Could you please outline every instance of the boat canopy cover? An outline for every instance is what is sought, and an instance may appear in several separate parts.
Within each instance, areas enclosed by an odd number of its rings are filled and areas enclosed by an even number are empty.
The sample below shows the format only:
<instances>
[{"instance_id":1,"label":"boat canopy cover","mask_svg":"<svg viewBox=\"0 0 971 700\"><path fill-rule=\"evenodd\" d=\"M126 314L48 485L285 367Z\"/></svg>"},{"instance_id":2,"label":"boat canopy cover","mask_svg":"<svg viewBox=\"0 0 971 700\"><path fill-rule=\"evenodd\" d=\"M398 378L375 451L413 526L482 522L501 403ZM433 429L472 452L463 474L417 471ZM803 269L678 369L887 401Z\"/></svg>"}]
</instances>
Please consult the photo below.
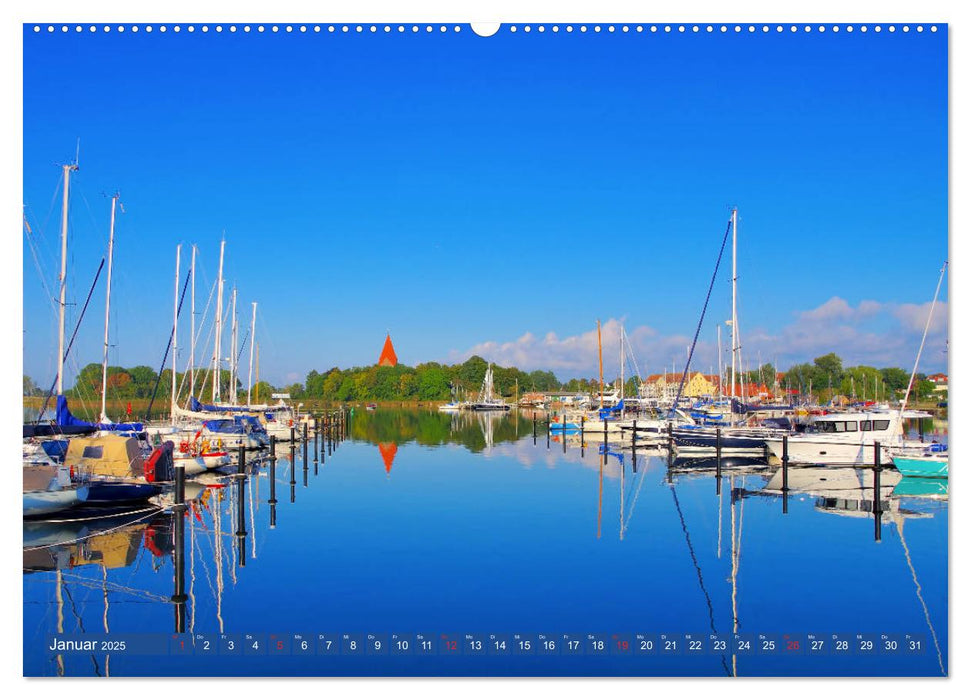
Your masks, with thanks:
<instances>
[{"instance_id":1,"label":"boat canopy cover","mask_svg":"<svg viewBox=\"0 0 971 700\"><path fill-rule=\"evenodd\" d=\"M249 407L227 406L221 406L205 404L198 401L195 397L190 397L189 410L196 412L201 412L205 411L210 412L221 412L225 413L244 412L251 410Z\"/></svg>"},{"instance_id":2,"label":"boat canopy cover","mask_svg":"<svg viewBox=\"0 0 971 700\"><path fill-rule=\"evenodd\" d=\"M250 415L244 415L242 416L237 416L235 420L242 424L247 425L255 432L266 432L262 424L256 416Z\"/></svg>"},{"instance_id":3,"label":"boat canopy cover","mask_svg":"<svg viewBox=\"0 0 971 700\"><path fill-rule=\"evenodd\" d=\"M793 405L744 404L734 398L731 400L733 413L754 413L766 411L774 411L793 410Z\"/></svg>"},{"instance_id":4,"label":"boat canopy cover","mask_svg":"<svg viewBox=\"0 0 971 700\"><path fill-rule=\"evenodd\" d=\"M108 434L89 438L74 438L70 440L64 462L68 466L80 468L99 476L122 477L142 477L144 473L144 461L138 441L134 438Z\"/></svg>"},{"instance_id":5,"label":"boat canopy cover","mask_svg":"<svg viewBox=\"0 0 971 700\"><path fill-rule=\"evenodd\" d=\"M56 406L55 421L58 426L68 426L89 427L95 430L120 432L121 431L140 432L144 430L144 425L141 423L90 423L77 418L71 413L68 407L66 397L62 395L58 395L56 401Z\"/></svg>"},{"instance_id":6,"label":"boat canopy cover","mask_svg":"<svg viewBox=\"0 0 971 700\"><path fill-rule=\"evenodd\" d=\"M620 413L624 409L624 405L625 399L621 399L617 404L611 407L605 407L599 410L599 416L601 420L605 419L612 414Z\"/></svg>"},{"instance_id":7,"label":"boat canopy cover","mask_svg":"<svg viewBox=\"0 0 971 700\"><path fill-rule=\"evenodd\" d=\"M226 419L216 419L204 421L203 426L212 433L233 434L239 434L243 427L235 420L231 418Z\"/></svg>"}]
</instances>

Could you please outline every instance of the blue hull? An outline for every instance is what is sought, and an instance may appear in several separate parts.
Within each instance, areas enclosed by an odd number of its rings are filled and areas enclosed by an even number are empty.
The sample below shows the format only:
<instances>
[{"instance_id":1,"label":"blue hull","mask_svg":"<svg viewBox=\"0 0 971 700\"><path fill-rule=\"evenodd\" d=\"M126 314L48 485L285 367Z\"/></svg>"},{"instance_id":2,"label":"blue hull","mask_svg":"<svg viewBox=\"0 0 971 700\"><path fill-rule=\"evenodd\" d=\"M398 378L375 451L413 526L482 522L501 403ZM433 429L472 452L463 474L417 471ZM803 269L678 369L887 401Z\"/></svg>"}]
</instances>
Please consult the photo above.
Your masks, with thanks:
<instances>
[{"instance_id":1,"label":"blue hull","mask_svg":"<svg viewBox=\"0 0 971 700\"><path fill-rule=\"evenodd\" d=\"M102 483L96 481L88 483L88 494L85 504L99 506L142 502L160 493L160 487L155 484L149 484L122 482L106 482Z\"/></svg>"}]
</instances>

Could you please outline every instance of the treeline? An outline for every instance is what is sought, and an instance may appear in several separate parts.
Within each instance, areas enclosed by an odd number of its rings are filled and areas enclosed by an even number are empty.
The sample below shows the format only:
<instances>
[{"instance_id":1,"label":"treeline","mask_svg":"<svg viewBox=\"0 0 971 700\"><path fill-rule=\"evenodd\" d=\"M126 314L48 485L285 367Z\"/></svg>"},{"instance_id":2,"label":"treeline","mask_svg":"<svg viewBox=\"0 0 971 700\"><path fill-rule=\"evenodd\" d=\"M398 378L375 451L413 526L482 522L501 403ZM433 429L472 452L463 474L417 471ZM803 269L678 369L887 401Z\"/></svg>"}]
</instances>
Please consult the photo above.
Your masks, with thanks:
<instances>
[{"instance_id":1,"label":"treeline","mask_svg":"<svg viewBox=\"0 0 971 700\"><path fill-rule=\"evenodd\" d=\"M459 364L422 363L416 366L332 368L326 372L310 371L305 382L276 388L263 380L253 387L253 401L268 402L272 393L287 392L295 399L305 398L335 402L362 401L442 401L452 399L474 399L479 393L488 364L482 357L474 356ZM896 367L879 368L863 365L844 368L842 359L833 352L814 359L812 363L796 364L780 376L773 365L767 363L755 370L739 373L736 381L764 385L773 393L799 393L825 402L835 395L882 401L901 398L907 387L910 372ZM559 391L596 394L600 389L599 379L574 378L562 384L550 370L526 372L517 368L493 365L495 394L508 398L528 392ZM171 369L165 369L160 375L147 366L124 367L108 366L108 395L110 399L148 399L156 391L156 401L167 400L171 393ZM68 395L89 400L101 394L102 369L100 364L91 363L82 369ZM194 395L204 401L212 399L212 375L210 369L196 369ZM921 400L942 396L924 374L917 373L911 398ZM45 396L49 387L39 387L29 376L23 375L24 396ZM184 404L189 394L188 373L176 374L179 401ZM229 398L230 372L222 369L220 376L220 394L224 401ZM625 396L637 395L638 381L632 377L625 381ZM237 379L237 390L241 400L245 400L246 387ZM604 379L607 392L616 382ZM723 387L730 386L727 368Z\"/></svg>"},{"instance_id":2,"label":"treeline","mask_svg":"<svg viewBox=\"0 0 971 700\"><path fill-rule=\"evenodd\" d=\"M862 399L881 401L903 398L910 380L910 372L896 367L879 368L863 365L844 368L841 358L833 352L814 359L813 363L805 363L794 365L786 372L782 381L784 387L796 390L801 394L812 394L824 401L838 395ZM910 398L919 401L939 396L941 392L935 392L935 384L927 379L925 373L916 373Z\"/></svg>"},{"instance_id":3,"label":"treeline","mask_svg":"<svg viewBox=\"0 0 971 700\"><path fill-rule=\"evenodd\" d=\"M480 392L488 364L482 357L473 356L461 364L449 365L432 362L420 364L414 367L400 364L394 367L371 366L350 368L345 370L335 367L323 373L313 370L309 372L304 384L295 384L279 389L289 393L294 398L307 398L341 402L367 400L411 400L426 401L447 400L451 398L474 398ZM552 372L536 370L528 373L513 367L493 366L493 384L496 395L512 397L518 389L520 394L530 391L552 391L560 388L560 383Z\"/></svg>"}]
</instances>

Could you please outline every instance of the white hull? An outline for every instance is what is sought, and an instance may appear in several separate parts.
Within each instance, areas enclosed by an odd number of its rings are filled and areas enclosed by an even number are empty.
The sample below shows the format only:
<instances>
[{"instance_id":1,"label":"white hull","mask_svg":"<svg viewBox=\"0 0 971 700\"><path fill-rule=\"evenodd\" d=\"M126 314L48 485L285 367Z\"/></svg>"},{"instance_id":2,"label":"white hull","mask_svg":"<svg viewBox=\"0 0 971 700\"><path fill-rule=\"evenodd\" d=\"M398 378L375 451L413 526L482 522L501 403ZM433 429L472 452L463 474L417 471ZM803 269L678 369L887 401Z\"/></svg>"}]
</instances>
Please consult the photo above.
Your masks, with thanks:
<instances>
[{"instance_id":1,"label":"white hull","mask_svg":"<svg viewBox=\"0 0 971 700\"><path fill-rule=\"evenodd\" d=\"M23 491L23 516L34 516L52 513L67 509L81 502L86 494L87 489L83 487L70 487L51 491Z\"/></svg>"},{"instance_id":2,"label":"white hull","mask_svg":"<svg viewBox=\"0 0 971 700\"><path fill-rule=\"evenodd\" d=\"M851 443L829 442L821 439L790 437L788 441L788 455L790 463L803 464L816 464L840 466L872 466L874 462L874 447L872 443ZM771 453L780 459L782 458L782 439L767 439L766 443ZM892 465L890 445L884 445L881 450L881 465Z\"/></svg>"},{"instance_id":3,"label":"white hull","mask_svg":"<svg viewBox=\"0 0 971 700\"><path fill-rule=\"evenodd\" d=\"M207 467L203 457L183 456L174 456L173 459L176 466L180 466L184 468L184 472L186 476L193 476L206 471Z\"/></svg>"}]
</instances>

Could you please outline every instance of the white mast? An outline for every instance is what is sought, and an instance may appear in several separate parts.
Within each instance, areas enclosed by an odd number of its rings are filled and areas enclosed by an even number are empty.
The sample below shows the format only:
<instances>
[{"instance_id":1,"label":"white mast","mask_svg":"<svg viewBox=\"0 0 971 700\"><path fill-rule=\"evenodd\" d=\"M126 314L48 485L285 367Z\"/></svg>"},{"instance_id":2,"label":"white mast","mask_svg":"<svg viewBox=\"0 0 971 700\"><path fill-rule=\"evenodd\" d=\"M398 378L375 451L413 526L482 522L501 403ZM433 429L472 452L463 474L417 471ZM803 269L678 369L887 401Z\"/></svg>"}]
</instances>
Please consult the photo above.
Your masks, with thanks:
<instances>
[{"instance_id":1,"label":"white mast","mask_svg":"<svg viewBox=\"0 0 971 700\"><path fill-rule=\"evenodd\" d=\"M945 272L947 268L948 263L946 260L941 270L934 297L929 311L922 338L915 362L908 384L904 399L902 400L898 417L898 421L902 419L914 382L920 359L926 340L936 304Z\"/></svg>"},{"instance_id":2,"label":"white mast","mask_svg":"<svg viewBox=\"0 0 971 700\"><path fill-rule=\"evenodd\" d=\"M222 240L220 248L220 257L217 288L216 329L214 344L214 356L213 361L214 365L212 399L215 402L220 399L220 386L221 382L220 373L221 368L220 347L222 324L223 268L225 240Z\"/></svg>"},{"instance_id":3,"label":"white mast","mask_svg":"<svg viewBox=\"0 0 971 700\"><path fill-rule=\"evenodd\" d=\"M106 412L106 397L109 342L109 323L110 301L113 254L113 243L116 205L119 197L117 192L111 199L111 208L108 253L108 262L105 315L102 379L101 415L99 420L103 423L109 422Z\"/></svg>"},{"instance_id":4,"label":"white mast","mask_svg":"<svg viewBox=\"0 0 971 700\"><path fill-rule=\"evenodd\" d=\"M252 302L252 316L250 338L249 369L247 396L247 406L251 405L251 395L253 383L253 365L255 341L255 328L257 304L256 302Z\"/></svg>"},{"instance_id":5,"label":"white mast","mask_svg":"<svg viewBox=\"0 0 971 700\"><path fill-rule=\"evenodd\" d=\"M737 334L737 220L737 208L733 208L732 215L732 238L733 242L732 255L732 313L731 317L732 335L731 383L731 395L734 399L736 392L736 354L738 349Z\"/></svg>"},{"instance_id":6,"label":"white mast","mask_svg":"<svg viewBox=\"0 0 971 700\"><path fill-rule=\"evenodd\" d=\"M192 396L194 392L194 359L196 337L195 328L195 265L197 248L194 243L192 246L191 267L190 271L191 281L190 346L189 371L190 384L189 395Z\"/></svg>"},{"instance_id":7,"label":"white mast","mask_svg":"<svg viewBox=\"0 0 971 700\"><path fill-rule=\"evenodd\" d=\"M173 320L172 368L171 387L171 415L174 422L175 415L177 386L177 341L179 286L181 243L177 247L174 287Z\"/></svg>"},{"instance_id":8,"label":"white mast","mask_svg":"<svg viewBox=\"0 0 971 700\"><path fill-rule=\"evenodd\" d=\"M719 400L723 398L722 394L723 374L723 364L721 338L721 327L720 323L717 327L717 344L718 366L718 384Z\"/></svg>"},{"instance_id":9,"label":"white mast","mask_svg":"<svg viewBox=\"0 0 971 700\"><path fill-rule=\"evenodd\" d=\"M234 405L237 403L236 389L237 381L237 323L238 319L236 306L237 298L237 289L234 287L232 291L231 332L230 382L230 386L229 390L230 396L230 403Z\"/></svg>"},{"instance_id":10,"label":"white mast","mask_svg":"<svg viewBox=\"0 0 971 700\"><path fill-rule=\"evenodd\" d=\"M61 259L59 309L59 332L57 366L57 395L63 394L63 371L65 324L66 290L67 235L68 223L69 187L70 171L79 169L76 164L62 166L64 179L63 188L61 240Z\"/></svg>"},{"instance_id":11,"label":"white mast","mask_svg":"<svg viewBox=\"0 0 971 700\"><path fill-rule=\"evenodd\" d=\"M624 397L625 366L624 345L624 328L622 324L620 327L620 401L623 401ZM623 417L623 406L622 411L621 417Z\"/></svg>"}]
</instances>

